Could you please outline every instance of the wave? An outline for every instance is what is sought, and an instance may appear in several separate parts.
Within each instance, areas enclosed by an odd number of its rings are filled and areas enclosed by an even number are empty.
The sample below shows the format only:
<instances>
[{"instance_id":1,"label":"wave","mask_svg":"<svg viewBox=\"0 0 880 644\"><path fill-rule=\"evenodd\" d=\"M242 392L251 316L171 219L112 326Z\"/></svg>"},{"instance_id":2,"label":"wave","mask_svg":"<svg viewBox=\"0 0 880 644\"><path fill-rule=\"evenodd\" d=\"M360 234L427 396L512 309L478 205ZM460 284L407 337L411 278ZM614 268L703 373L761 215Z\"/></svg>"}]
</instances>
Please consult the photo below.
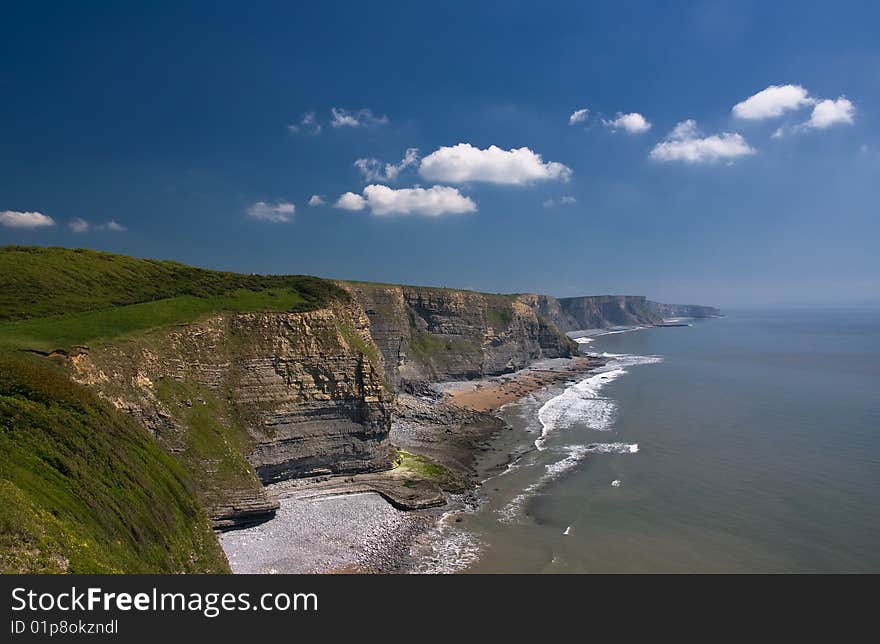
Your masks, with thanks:
<instances>
[{"instance_id":1,"label":"wave","mask_svg":"<svg viewBox=\"0 0 880 644\"><path fill-rule=\"evenodd\" d=\"M479 558L482 545L476 535L470 532L455 529L441 521L439 525L432 529L428 536L430 546L430 552L422 557L410 572L416 574L452 574L464 570L476 562Z\"/></svg>"},{"instance_id":2,"label":"wave","mask_svg":"<svg viewBox=\"0 0 880 644\"><path fill-rule=\"evenodd\" d=\"M505 523L512 521L519 513L522 505L540 489L580 463L590 454L633 454L639 451L638 443L630 443L614 442L612 443L593 443L586 445L569 445L564 448L566 455L561 459L545 466L545 473L537 480L526 487L506 505L497 511L501 516L499 520Z\"/></svg>"},{"instance_id":3,"label":"wave","mask_svg":"<svg viewBox=\"0 0 880 644\"><path fill-rule=\"evenodd\" d=\"M561 393L545 402L538 411L537 415L541 426L540 436L535 440L535 446L542 451L549 434L555 430L568 428L576 424L584 425L593 430L602 431L610 430L616 418L617 406L615 401L600 396L600 392L604 386L627 373L626 367L660 362L662 358L655 356L643 356L603 353L601 357L610 358L609 362L603 367L593 372L586 378L568 387Z\"/></svg>"},{"instance_id":4,"label":"wave","mask_svg":"<svg viewBox=\"0 0 880 644\"><path fill-rule=\"evenodd\" d=\"M452 520L460 515L471 515L479 509L479 502L472 497L461 495L452 495L449 501L462 504L460 508L444 512L421 540L411 549L411 553L416 553L415 562L409 572L416 574L452 574L466 569L479 559L483 544L476 534L459 528Z\"/></svg>"}]
</instances>

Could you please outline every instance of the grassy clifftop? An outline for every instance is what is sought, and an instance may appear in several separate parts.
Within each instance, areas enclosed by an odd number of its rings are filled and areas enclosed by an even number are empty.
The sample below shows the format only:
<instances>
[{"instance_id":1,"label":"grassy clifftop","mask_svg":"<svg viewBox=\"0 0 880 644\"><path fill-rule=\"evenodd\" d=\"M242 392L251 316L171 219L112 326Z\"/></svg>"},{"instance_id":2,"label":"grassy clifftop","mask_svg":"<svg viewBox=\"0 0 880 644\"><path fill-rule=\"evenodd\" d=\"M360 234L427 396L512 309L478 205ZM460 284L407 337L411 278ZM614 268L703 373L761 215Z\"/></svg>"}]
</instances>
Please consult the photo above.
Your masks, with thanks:
<instances>
[{"instance_id":1,"label":"grassy clifftop","mask_svg":"<svg viewBox=\"0 0 880 644\"><path fill-rule=\"evenodd\" d=\"M335 300L348 300L348 293L332 282L309 276L274 276L246 275L195 268L174 262L142 259L83 249L0 246L0 348L27 348L48 350L116 338L128 334L191 321L208 314L220 311L307 311L323 307Z\"/></svg>"},{"instance_id":2,"label":"grassy clifftop","mask_svg":"<svg viewBox=\"0 0 880 644\"><path fill-rule=\"evenodd\" d=\"M212 533L204 510L198 505L189 477L181 465L157 446L144 429L81 386L74 384L58 369L43 359L0 356L0 507L0 572L227 572L226 560Z\"/></svg>"}]
</instances>

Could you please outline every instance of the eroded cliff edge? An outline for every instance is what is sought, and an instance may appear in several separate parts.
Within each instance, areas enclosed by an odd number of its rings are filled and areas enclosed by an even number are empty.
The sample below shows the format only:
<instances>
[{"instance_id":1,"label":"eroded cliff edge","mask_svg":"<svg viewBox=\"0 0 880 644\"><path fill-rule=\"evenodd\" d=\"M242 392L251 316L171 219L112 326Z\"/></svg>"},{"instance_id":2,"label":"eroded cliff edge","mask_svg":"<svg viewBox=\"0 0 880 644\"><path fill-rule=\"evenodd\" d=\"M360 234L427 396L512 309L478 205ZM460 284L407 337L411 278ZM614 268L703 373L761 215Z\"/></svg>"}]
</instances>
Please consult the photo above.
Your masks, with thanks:
<instances>
[{"instance_id":1,"label":"eroded cliff edge","mask_svg":"<svg viewBox=\"0 0 880 644\"><path fill-rule=\"evenodd\" d=\"M69 377L138 423L187 470L200 501L216 527L231 527L271 516L277 503L265 493L265 483L339 475L371 478L370 486L389 483L378 475L397 463L396 478L407 470L395 450L389 438L393 416L413 431L426 425L443 428L435 438L444 445L454 441L451 432L462 430L456 469L466 470L473 429L494 426L437 402L430 395L430 382L480 378L520 370L538 359L576 356L578 347L564 332L589 327L655 323L666 317L700 312L651 302L642 297L614 296L557 299L542 295L502 295L438 288L327 281L307 276L238 275L79 249L8 247L0 251L0 262L15 279L0 280L4 296L0 304L0 349L45 357L62 366ZM398 485L396 502L413 507L434 497L413 500ZM411 490L419 483L406 477L404 488ZM410 445L426 444L413 434Z\"/></svg>"},{"instance_id":2,"label":"eroded cliff edge","mask_svg":"<svg viewBox=\"0 0 880 644\"><path fill-rule=\"evenodd\" d=\"M718 317L722 314L719 309L713 307L694 305L665 304L651 301L644 296L618 295L581 296L577 297L557 298L545 295L527 295L522 297L542 316L564 332L620 326L633 326L661 324L665 319L681 317L694 318Z\"/></svg>"},{"instance_id":3,"label":"eroded cliff edge","mask_svg":"<svg viewBox=\"0 0 880 644\"><path fill-rule=\"evenodd\" d=\"M542 358L568 357L577 354L577 346L527 300L518 295L498 295L449 289L356 283L343 283L370 319L372 336L383 355L387 380L392 388L407 390L429 381L470 379L514 371Z\"/></svg>"},{"instance_id":4,"label":"eroded cliff edge","mask_svg":"<svg viewBox=\"0 0 880 644\"><path fill-rule=\"evenodd\" d=\"M88 348L82 346L64 355L74 381L86 385L147 428L159 444L182 461L193 474L201 500L216 527L228 528L269 517L278 504L265 493L264 484L306 477L359 474L389 470L395 455L389 436L394 411L405 416L412 400L395 401L395 395L424 392L429 382L480 378L519 370L540 359L575 356L578 346L563 331L628 324L651 324L681 312L670 305L656 305L643 297L615 296L558 299L540 295L498 295L448 289L355 283L338 283L351 297L309 312L220 313L188 323Z\"/></svg>"},{"instance_id":5,"label":"eroded cliff edge","mask_svg":"<svg viewBox=\"0 0 880 644\"><path fill-rule=\"evenodd\" d=\"M343 284L352 297L309 312L220 313L189 323L55 355L66 362L74 381L87 386L146 427L158 442L191 469L202 501L216 527L231 527L270 516L277 504L264 492L264 484L295 478L383 471L391 468L394 455L389 436L396 392L423 391L427 383L442 380L471 379L518 370L538 359L574 356L578 347L522 297L419 287Z\"/></svg>"},{"instance_id":6,"label":"eroded cliff edge","mask_svg":"<svg viewBox=\"0 0 880 644\"><path fill-rule=\"evenodd\" d=\"M194 474L201 499L216 526L227 527L264 517L278 505L264 493L264 483L297 477L375 471L390 468L392 456L388 435L391 421L391 397L384 384L382 358L369 334L369 320L356 305L340 302L329 307L303 313L224 313L192 323L99 347L73 352L69 359L73 380L92 387L119 409L139 420L163 447L183 461Z\"/></svg>"}]
</instances>

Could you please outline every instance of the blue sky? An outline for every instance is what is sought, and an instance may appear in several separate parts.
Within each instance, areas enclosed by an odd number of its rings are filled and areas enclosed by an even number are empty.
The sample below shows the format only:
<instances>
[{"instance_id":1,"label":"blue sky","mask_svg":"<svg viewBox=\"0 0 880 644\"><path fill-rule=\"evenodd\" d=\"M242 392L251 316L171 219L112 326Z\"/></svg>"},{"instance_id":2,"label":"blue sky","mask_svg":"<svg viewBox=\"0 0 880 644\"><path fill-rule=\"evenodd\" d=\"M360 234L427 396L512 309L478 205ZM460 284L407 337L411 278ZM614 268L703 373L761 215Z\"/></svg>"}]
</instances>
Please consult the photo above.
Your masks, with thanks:
<instances>
[{"instance_id":1,"label":"blue sky","mask_svg":"<svg viewBox=\"0 0 880 644\"><path fill-rule=\"evenodd\" d=\"M637 292L661 300L736 306L767 303L873 301L880 299L880 111L880 6L876 3L703 2L527 3L259 3L68 3L49 10L27 3L4 3L0 18L6 27L0 55L0 242L87 247L246 272L305 273L331 277L557 295ZM326 203L307 205L314 194Z\"/></svg>"}]
</instances>

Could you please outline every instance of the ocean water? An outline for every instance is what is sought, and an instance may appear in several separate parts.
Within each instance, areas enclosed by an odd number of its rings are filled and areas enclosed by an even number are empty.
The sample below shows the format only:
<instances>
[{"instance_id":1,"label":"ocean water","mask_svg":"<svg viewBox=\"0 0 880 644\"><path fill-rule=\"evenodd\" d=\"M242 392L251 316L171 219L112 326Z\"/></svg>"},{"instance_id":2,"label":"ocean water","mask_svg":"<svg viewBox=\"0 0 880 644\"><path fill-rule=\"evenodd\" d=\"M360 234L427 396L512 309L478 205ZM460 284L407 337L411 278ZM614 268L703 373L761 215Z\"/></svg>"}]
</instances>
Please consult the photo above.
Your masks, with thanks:
<instances>
[{"instance_id":1,"label":"ocean water","mask_svg":"<svg viewBox=\"0 0 880 644\"><path fill-rule=\"evenodd\" d=\"M466 572L880 572L880 309L824 310L799 309L791 311L731 311L726 318L696 321L689 327L655 328L602 336L582 345L582 350L609 355L611 362L600 372L506 407L502 413L521 438L517 458L506 472L487 481L481 489L482 505L443 530L451 541L468 544Z\"/></svg>"}]
</instances>

